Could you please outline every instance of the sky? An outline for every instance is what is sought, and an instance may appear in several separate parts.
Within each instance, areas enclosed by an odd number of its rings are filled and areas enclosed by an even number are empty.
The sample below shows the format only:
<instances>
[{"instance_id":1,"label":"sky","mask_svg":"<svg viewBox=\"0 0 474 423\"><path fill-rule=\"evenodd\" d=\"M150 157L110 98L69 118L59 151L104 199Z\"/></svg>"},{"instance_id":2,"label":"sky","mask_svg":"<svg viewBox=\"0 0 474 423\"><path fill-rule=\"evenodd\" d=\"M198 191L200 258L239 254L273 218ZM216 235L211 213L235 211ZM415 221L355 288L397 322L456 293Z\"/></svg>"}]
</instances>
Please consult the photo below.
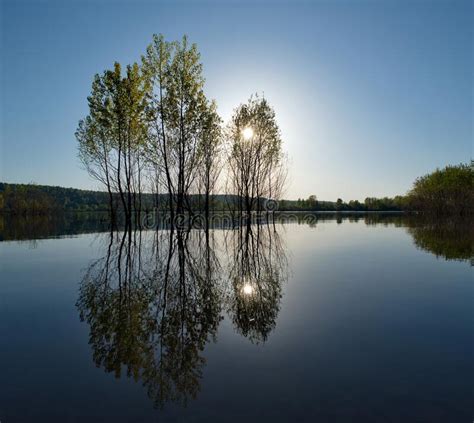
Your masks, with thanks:
<instances>
[{"instance_id":1,"label":"sky","mask_svg":"<svg viewBox=\"0 0 474 423\"><path fill-rule=\"evenodd\" d=\"M125 64L139 61L154 33L162 33L167 40L180 39L184 33L198 45L204 67L206 96L216 99L222 117L227 123L234 108L255 93L264 94L274 108L290 162L288 185L284 196L289 199L305 198L314 193L320 200L357 199L405 194L416 178L438 167L469 161L473 155L473 1L334 0L316 1L159 1L70 0L52 1L1 0L1 106L0 181L44 184L97 190L99 186L80 166L74 134L78 121L88 113L87 102L93 76L112 66L115 61Z\"/></svg>"}]
</instances>

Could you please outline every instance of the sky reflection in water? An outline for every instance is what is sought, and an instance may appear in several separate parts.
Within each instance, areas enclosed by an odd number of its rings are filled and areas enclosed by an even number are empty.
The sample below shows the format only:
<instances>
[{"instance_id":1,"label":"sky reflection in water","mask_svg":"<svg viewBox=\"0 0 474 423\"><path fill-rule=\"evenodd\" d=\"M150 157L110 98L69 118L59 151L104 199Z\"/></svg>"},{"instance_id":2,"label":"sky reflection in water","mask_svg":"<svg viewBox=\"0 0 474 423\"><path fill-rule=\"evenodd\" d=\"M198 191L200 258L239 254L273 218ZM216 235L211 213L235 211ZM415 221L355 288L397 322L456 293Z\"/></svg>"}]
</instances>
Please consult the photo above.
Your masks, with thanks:
<instances>
[{"instance_id":1,"label":"sky reflection in water","mask_svg":"<svg viewBox=\"0 0 474 423\"><path fill-rule=\"evenodd\" d=\"M454 421L471 420L473 339L472 286L472 225L465 222L435 222L403 217L374 215L366 217L323 217L298 223L254 226L250 228L203 231L178 231L110 232L94 219L75 222L44 220L4 224L0 246L2 269L0 304L0 333L4 341L0 353L0 368L5 382L0 387L0 420L8 422L38 420L147 421L154 420L219 421L316 421ZM83 234L62 239L62 235Z\"/></svg>"}]
</instances>

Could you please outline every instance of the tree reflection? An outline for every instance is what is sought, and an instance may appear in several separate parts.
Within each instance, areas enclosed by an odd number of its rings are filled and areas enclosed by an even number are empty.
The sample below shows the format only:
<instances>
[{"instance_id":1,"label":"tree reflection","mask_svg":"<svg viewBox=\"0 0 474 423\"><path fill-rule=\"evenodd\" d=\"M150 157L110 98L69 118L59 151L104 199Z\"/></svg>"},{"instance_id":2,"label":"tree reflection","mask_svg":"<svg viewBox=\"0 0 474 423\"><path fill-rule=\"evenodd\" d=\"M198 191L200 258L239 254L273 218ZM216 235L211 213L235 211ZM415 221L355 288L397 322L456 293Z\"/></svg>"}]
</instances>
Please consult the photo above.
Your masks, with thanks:
<instances>
[{"instance_id":1,"label":"tree reflection","mask_svg":"<svg viewBox=\"0 0 474 423\"><path fill-rule=\"evenodd\" d=\"M414 243L418 248L433 254L437 257L442 257L447 260L469 261L474 266L474 225L472 221L466 218L433 218L432 216L414 215L388 215L375 214L365 216L365 224L371 226L378 225L389 226L404 227L412 237Z\"/></svg>"},{"instance_id":2,"label":"tree reflection","mask_svg":"<svg viewBox=\"0 0 474 423\"><path fill-rule=\"evenodd\" d=\"M82 281L77 305L81 319L90 325L90 340L95 364L118 377L124 372L136 381L140 379L157 407L170 400L185 404L189 398L194 398L199 391L202 368L205 363L202 352L207 342L215 337L221 316L221 291L218 275L219 263L212 249L213 238L208 232L205 237L201 233L190 231L165 231L145 233L127 231L121 234L110 234L105 256L91 264Z\"/></svg>"},{"instance_id":3,"label":"tree reflection","mask_svg":"<svg viewBox=\"0 0 474 423\"><path fill-rule=\"evenodd\" d=\"M92 263L83 276L77 306L81 320L87 322L90 329L89 342L93 351L93 360L96 365L119 378L124 375L142 383L156 407L162 407L168 400L184 405L198 394L205 360L203 351L207 343L215 339L224 308L228 311L237 331L256 343L265 341L275 326L281 298L282 284L287 277L287 262L281 239L275 227L267 224L225 231L219 230L126 231L102 236L104 256ZM216 234L223 237L225 249L219 249Z\"/></svg>"},{"instance_id":4,"label":"tree reflection","mask_svg":"<svg viewBox=\"0 0 474 423\"><path fill-rule=\"evenodd\" d=\"M226 248L229 258L229 281L231 285L227 301L229 312L235 327L242 335L257 343L266 341L270 333L274 329L279 310L283 282L287 279L287 260L281 239L275 227L267 225L258 225L252 226L246 225L228 233L226 239Z\"/></svg>"},{"instance_id":5,"label":"tree reflection","mask_svg":"<svg viewBox=\"0 0 474 423\"><path fill-rule=\"evenodd\" d=\"M417 247L430 252L438 257L442 257L448 260L470 261L471 265L474 265L474 250L473 246L474 234L474 224L464 219L420 220L412 220L408 221L408 232L412 235L414 243Z\"/></svg>"}]
</instances>

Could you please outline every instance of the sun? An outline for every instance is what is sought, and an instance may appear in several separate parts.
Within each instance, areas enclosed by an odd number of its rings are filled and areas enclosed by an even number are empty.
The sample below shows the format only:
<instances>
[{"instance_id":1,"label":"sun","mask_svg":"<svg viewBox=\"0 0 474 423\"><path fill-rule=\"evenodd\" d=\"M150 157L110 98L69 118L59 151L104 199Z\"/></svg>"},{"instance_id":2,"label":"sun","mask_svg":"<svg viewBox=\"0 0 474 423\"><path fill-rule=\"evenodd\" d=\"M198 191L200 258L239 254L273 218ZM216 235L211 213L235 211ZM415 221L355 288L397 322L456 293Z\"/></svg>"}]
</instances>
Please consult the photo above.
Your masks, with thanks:
<instances>
[{"instance_id":1,"label":"sun","mask_svg":"<svg viewBox=\"0 0 474 423\"><path fill-rule=\"evenodd\" d=\"M246 127L242 132L242 134L245 140L249 140L253 137L254 133L252 128L250 127Z\"/></svg>"},{"instance_id":2,"label":"sun","mask_svg":"<svg viewBox=\"0 0 474 423\"><path fill-rule=\"evenodd\" d=\"M246 295L251 295L253 292L253 287L249 284L248 283L243 286L243 293Z\"/></svg>"}]
</instances>

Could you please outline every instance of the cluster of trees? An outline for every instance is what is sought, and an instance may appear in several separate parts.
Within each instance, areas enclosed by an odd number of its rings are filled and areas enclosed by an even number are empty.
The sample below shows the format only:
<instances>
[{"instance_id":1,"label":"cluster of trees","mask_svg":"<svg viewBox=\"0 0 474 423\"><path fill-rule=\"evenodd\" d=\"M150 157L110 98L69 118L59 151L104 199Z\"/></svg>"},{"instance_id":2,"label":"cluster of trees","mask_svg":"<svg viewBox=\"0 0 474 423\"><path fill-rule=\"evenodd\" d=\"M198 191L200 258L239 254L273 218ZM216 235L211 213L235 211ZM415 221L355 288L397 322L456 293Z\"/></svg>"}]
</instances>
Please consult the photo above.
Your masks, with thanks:
<instances>
[{"instance_id":1,"label":"cluster of trees","mask_svg":"<svg viewBox=\"0 0 474 423\"><path fill-rule=\"evenodd\" d=\"M127 66L124 73L120 64L115 63L114 68L94 77L91 94L88 98L89 115L79 123L76 135L79 146L79 156L89 174L105 186L109 197L109 207L113 219L119 205L129 221L143 210L141 192L163 193L167 195L167 210L173 214L193 213L192 194L204 200L198 204L209 214L212 193L226 163L227 187L243 201L238 203L240 211L254 210L261 202L262 197L279 196L284 181L283 158L281 150L281 140L273 109L264 98L255 97L237 108L227 131L224 131L215 102L206 98L199 52L195 44L190 44L185 36L180 42L168 42L160 35L155 35L139 63Z\"/></svg>"},{"instance_id":2,"label":"cluster of trees","mask_svg":"<svg viewBox=\"0 0 474 423\"><path fill-rule=\"evenodd\" d=\"M10 184L0 183L0 210L1 210L15 214L46 214L54 212L58 210L60 206L57 202L55 197L46 191L32 184Z\"/></svg>"},{"instance_id":3,"label":"cluster of trees","mask_svg":"<svg viewBox=\"0 0 474 423\"><path fill-rule=\"evenodd\" d=\"M400 211L408 209L407 204L406 197L400 196L395 196L394 198L384 197L383 198L367 197L363 203L356 200L350 200L348 203L339 198L336 202L326 201L318 201L316 195L312 195L305 199L299 199L295 201L291 201L285 200L281 202L281 209L288 211Z\"/></svg>"},{"instance_id":4,"label":"cluster of trees","mask_svg":"<svg viewBox=\"0 0 474 423\"><path fill-rule=\"evenodd\" d=\"M30 184L20 184L0 183L0 210L9 214L28 215L48 215L58 212L93 212L108 211L109 207L109 202L107 193L100 191L83 190L53 186ZM148 195L144 195L143 200L147 207L151 208L155 199Z\"/></svg>"},{"instance_id":5,"label":"cluster of trees","mask_svg":"<svg viewBox=\"0 0 474 423\"><path fill-rule=\"evenodd\" d=\"M408 207L414 210L418 210L428 214L441 215L458 215L463 216L471 214L474 209L474 174L473 161L470 165L462 163L456 166L448 166L443 169L437 169L431 173L421 177L416 180L412 189L407 196L407 201Z\"/></svg>"},{"instance_id":6,"label":"cluster of trees","mask_svg":"<svg viewBox=\"0 0 474 423\"><path fill-rule=\"evenodd\" d=\"M443 169L437 169L433 172L419 178L414 182L413 187L405 196L385 197L381 198L367 197L363 203L356 200L345 202L340 198L335 202L319 201L314 194L305 199L299 199L295 201L281 201L280 210L293 211L415 211L440 216L448 215L452 216L456 215L463 216L470 215L474 207L474 174L473 161L470 165L462 163L455 166L448 166Z\"/></svg>"},{"instance_id":7,"label":"cluster of trees","mask_svg":"<svg viewBox=\"0 0 474 423\"><path fill-rule=\"evenodd\" d=\"M230 125L229 136L231 140L229 156L229 175L227 191L237 196L238 200L238 211L250 214L252 210L262 211L263 204L261 200L280 198L286 178L286 168L281 146L282 142L273 110L265 99L255 97L250 99L248 103L240 106L235 112Z\"/></svg>"},{"instance_id":8,"label":"cluster of trees","mask_svg":"<svg viewBox=\"0 0 474 423\"><path fill-rule=\"evenodd\" d=\"M0 212L23 215L49 215L54 212L109 212L110 198L108 192L76 189L54 186L31 184L13 184L0 182ZM143 211L150 211L154 209L165 210L168 205L168 194L142 193L135 197L140 204ZM237 204L237 197L229 195L216 195L209 196L208 202L213 210L226 210L229 204ZM193 208L202 209L205 199L199 195L190 195L188 200ZM113 192L112 197L113 203L118 211L123 212L119 193Z\"/></svg>"}]
</instances>

